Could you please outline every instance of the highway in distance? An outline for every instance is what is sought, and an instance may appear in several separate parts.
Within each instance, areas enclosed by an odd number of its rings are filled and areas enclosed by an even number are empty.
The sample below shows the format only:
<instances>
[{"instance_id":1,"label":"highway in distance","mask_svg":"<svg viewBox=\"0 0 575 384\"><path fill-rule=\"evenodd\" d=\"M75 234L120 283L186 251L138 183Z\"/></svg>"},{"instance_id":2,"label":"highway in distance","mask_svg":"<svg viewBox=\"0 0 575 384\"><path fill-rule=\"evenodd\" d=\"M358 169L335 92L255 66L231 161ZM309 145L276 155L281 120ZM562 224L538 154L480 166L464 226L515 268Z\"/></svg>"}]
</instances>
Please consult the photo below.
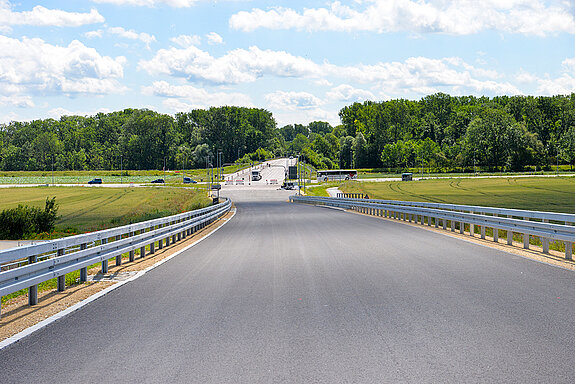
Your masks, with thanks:
<instances>
[{"instance_id":1,"label":"highway in distance","mask_svg":"<svg viewBox=\"0 0 575 384\"><path fill-rule=\"evenodd\" d=\"M575 274L570 271L397 222L330 209L287 203L288 191L247 187L221 191L235 199L237 216L211 236L178 257L0 352L0 383L62 383L83 382L106 383L569 383L575 382L575 331Z\"/></svg>"}]
</instances>

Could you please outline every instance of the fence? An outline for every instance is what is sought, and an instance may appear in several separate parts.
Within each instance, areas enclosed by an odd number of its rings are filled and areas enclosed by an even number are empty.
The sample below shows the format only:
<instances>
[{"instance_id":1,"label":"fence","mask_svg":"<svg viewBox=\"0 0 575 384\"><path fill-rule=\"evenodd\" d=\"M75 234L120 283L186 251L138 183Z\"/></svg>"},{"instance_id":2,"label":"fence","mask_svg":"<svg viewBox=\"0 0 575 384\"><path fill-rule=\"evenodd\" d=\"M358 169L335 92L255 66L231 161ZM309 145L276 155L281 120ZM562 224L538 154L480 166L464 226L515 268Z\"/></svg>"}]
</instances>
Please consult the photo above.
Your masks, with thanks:
<instances>
[{"instance_id":1,"label":"fence","mask_svg":"<svg viewBox=\"0 0 575 384\"><path fill-rule=\"evenodd\" d=\"M149 254L154 254L156 243L159 250L186 237L209 224L229 211L231 207L231 199L209 207L180 214L96 232L68 237L33 245L0 251L0 264L4 270L0 273L0 297L28 287L29 305L36 305L38 301L38 284L56 277L58 291L65 291L65 274L80 270L80 281L87 281L87 267L100 262L102 273L107 273L109 260L115 258L116 265L122 265L122 254L129 252L129 260L134 262L137 249L142 259L146 254L146 246L149 246Z\"/></svg>"},{"instance_id":2,"label":"fence","mask_svg":"<svg viewBox=\"0 0 575 384\"><path fill-rule=\"evenodd\" d=\"M575 226L571 225L575 220L575 215L560 213L462 205L384 200L363 200L344 198L335 198L291 196L289 201L309 204L339 207L373 215L413 222L436 227L441 226L445 231L449 226L452 232L457 230L463 235L467 227L470 236L476 236L475 226L479 227L479 232L482 239L486 239L486 228L491 228L493 232L492 240L499 243L499 230L506 231L508 245L513 245L513 233L521 234L523 238L523 247L529 250L531 236L540 238L543 253L549 254L549 244L551 240L563 242L565 246L565 258L571 261L573 243L575 239Z\"/></svg>"}]
</instances>

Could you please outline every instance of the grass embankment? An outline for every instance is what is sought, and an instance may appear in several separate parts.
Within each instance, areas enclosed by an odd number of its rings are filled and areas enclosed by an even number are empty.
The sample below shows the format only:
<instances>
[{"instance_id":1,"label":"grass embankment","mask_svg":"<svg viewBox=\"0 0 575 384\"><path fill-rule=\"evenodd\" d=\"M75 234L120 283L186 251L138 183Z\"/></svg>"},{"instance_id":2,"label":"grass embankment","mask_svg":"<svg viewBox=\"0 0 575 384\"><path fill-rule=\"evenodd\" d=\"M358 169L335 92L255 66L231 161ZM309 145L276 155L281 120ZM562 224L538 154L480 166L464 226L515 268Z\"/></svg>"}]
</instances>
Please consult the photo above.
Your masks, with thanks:
<instances>
[{"instance_id":1,"label":"grass embankment","mask_svg":"<svg viewBox=\"0 0 575 384\"><path fill-rule=\"evenodd\" d=\"M175 214L208 206L212 201L206 197L204 190L159 187L153 188L95 188L73 187L39 187L35 188L12 188L0 189L0 210L15 207L19 204L43 207L47 196L56 197L56 201L60 207L58 212L61 217L56 224L56 232L49 234L44 234L38 238L56 238L77 233L89 232ZM76 271L66 275L66 285L70 286L79 283L80 272ZM56 278L39 284L39 291L55 289L57 285ZM2 303L15 297L26 294L27 290L23 290L2 297Z\"/></svg>"},{"instance_id":2,"label":"grass embankment","mask_svg":"<svg viewBox=\"0 0 575 384\"><path fill-rule=\"evenodd\" d=\"M60 218L56 223L56 232L71 233L84 233L170 215L206 206L211 203L203 190L159 187L149 188L53 187L37 187L35 188L12 188L0 189L0 210L15 207L19 204L41 207L45 204L46 197L56 197L56 202L59 206L58 214Z\"/></svg>"},{"instance_id":3,"label":"grass embankment","mask_svg":"<svg viewBox=\"0 0 575 384\"><path fill-rule=\"evenodd\" d=\"M461 204L557 212L570 213L575 213L575 178L569 177L533 177L517 178L461 178L424 180L408 182L395 181L391 182L346 182L340 185L340 191L351 193L367 193L370 198L381 199Z\"/></svg>"}]
</instances>

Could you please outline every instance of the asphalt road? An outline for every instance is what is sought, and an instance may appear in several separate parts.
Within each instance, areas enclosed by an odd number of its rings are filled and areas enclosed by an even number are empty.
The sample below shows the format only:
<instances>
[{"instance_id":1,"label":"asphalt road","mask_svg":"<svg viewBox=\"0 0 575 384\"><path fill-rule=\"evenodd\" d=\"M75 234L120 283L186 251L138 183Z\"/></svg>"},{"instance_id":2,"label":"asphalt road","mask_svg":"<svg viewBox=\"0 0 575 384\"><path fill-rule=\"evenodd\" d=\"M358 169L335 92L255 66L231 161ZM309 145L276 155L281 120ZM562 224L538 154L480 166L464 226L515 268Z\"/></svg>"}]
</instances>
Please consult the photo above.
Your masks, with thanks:
<instances>
[{"instance_id":1,"label":"asphalt road","mask_svg":"<svg viewBox=\"0 0 575 384\"><path fill-rule=\"evenodd\" d=\"M208 239L149 273L12 346L0 351L0 383L92 382L97 383L549 383L572 383L575 378L573 321L575 317L575 273L414 227L335 210L286 203L287 192L256 190L248 194L239 190L230 192L237 202L238 213L235 218Z\"/></svg>"}]
</instances>

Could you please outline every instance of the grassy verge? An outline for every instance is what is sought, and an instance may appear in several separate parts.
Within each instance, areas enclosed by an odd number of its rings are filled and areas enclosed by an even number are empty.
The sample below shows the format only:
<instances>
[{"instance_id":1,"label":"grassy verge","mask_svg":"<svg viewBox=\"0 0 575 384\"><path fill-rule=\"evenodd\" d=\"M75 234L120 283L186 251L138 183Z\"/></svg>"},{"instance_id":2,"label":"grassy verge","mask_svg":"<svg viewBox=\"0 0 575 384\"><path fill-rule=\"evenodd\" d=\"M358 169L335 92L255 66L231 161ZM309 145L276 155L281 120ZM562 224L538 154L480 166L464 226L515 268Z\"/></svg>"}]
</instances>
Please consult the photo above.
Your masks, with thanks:
<instances>
[{"instance_id":1,"label":"grassy verge","mask_svg":"<svg viewBox=\"0 0 575 384\"><path fill-rule=\"evenodd\" d=\"M207 206L211 203L203 190L158 187L154 188L95 188L73 187L38 187L36 188L14 188L0 189L0 210L14 207L20 204L43 207L46 197L56 197L56 201L60 207L58 212L61 217L56 224L56 233L43 236L52 238L77 233L89 232L174 214Z\"/></svg>"},{"instance_id":2,"label":"grassy verge","mask_svg":"<svg viewBox=\"0 0 575 384\"><path fill-rule=\"evenodd\" d=\"M510 178L482 179L473 179L459 178L424 180L408 182L395 181L391 182L347 182L340 185L340 189L344 192L355 193L367 193L370 198L383 199L477 205L532 210L575 213L575 177L543 177L521 178L508 177Z\"/></svg>"}]
</instances>

